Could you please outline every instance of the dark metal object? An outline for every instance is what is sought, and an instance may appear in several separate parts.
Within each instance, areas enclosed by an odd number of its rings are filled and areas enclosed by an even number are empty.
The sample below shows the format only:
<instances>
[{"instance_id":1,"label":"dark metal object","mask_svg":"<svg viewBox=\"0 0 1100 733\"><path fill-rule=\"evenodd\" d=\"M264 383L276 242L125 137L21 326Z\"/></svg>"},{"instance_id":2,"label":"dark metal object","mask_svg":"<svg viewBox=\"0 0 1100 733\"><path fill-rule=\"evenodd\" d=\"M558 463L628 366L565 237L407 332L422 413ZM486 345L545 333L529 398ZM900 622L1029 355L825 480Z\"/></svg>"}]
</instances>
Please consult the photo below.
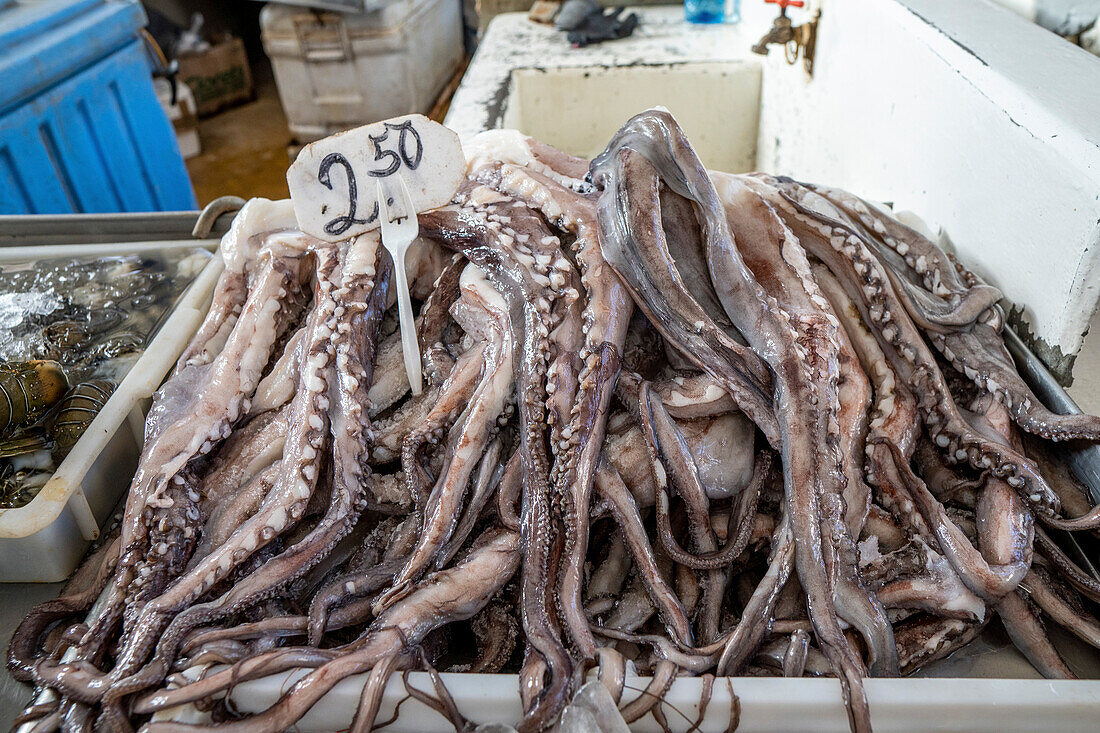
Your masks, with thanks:
<instances>
[{"instance_id":1,"label":"dark metal object","mask_svg":"<svg viewBox=\"0 0 1100 733\"><path fill-rule=\"evenodd\" d=\"M1020 338L1009 328L1004 328L1002 332L1007 347L1015 362L1020 373L1038 398L1052 411L1063 414L1081 414L1082 411L1040 360L1028 349ZM1088 489L1094 502L1100 503L1100 444L1082 444L1076 441L1061 446L1061 457L1068 465L1072 474ZM1052 531L1076 562L1094 577L1100 580L1100 573L1089 556L1081 547L1071 532Z\"/></svg>"},{"instance_id":2,"label":"dark metal object","mask_svg":"<svg viewBox=\"0 0 1100 733\"><path fill-rule=\"evenodd\" d=\"M32 215L0 216L0 247L54 245L64 244L166 241L191 239L193 230L202 213L198 211L157 212L67 215ZM220 238L228 229L233 216L219 215L208 230L207 237Z\"/></svg>"},{"instance_id":3,"label":"dark metal object","mask_svg":"<svg viewBox=\"0 0 1100 733\"><path fill-rule=\"evenodd\" d=\"M755 53L762 55L768 55L768 45L779 45L783 47L787 62L792 65L796 63L800 54L803 59L804 67L808 75L812 75L816 43L816 33L821 11L816 11L812 19L798 26L793 26L786 13L788 6L803 7L802 0L766 0L764 1L780 5L780 14L774 19L772 28L750 49Z\"/></svg>"},{"instance_id":4,"label":"dark metal object","mask_svg":"<svg viewBox=\"0 0 1100 733\"><path fill-rule=\"evenodd\" d=\"M1081 410L1039 359L1031 352L1011 329L1005 328L1002 333L1007 347L1015 361L1021 374L1034 392L1051 411L1063 414L1082 414ZM1062 455L1076 478L1088 487L1094 502L1100 503L1100 444L1067 443L1063 448Z\"/></svg>"}]
</instances>

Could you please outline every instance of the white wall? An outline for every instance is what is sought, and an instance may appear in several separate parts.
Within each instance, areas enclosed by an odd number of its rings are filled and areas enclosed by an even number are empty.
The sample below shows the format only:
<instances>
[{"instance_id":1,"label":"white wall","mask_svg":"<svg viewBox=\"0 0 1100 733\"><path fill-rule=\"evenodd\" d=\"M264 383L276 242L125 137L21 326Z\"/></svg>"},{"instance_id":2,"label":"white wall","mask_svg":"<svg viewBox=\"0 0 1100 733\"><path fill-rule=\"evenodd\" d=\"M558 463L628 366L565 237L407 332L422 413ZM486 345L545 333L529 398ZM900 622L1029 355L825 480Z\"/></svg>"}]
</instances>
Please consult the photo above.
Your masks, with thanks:
<instances>
[{"instance_id":1,"label":"white wall","mask_svg":"<svg viewBox=\"0 0 1100 733\"><path fill-rule=\"evenodd\" d=\"M788 67L776 53L766 60L758 160L763 169L831 183L912 210L949 231L965 260L1015 302L1027 304L1024 317L1038 338L1068 354L1077 352L1098 298L1097 260L1100 247L1100 64L1095 58L1041 28L983 1L941 2L934 0L825 0L814 79L807 82L800 66Z\"/></svg>"}]
</instances>

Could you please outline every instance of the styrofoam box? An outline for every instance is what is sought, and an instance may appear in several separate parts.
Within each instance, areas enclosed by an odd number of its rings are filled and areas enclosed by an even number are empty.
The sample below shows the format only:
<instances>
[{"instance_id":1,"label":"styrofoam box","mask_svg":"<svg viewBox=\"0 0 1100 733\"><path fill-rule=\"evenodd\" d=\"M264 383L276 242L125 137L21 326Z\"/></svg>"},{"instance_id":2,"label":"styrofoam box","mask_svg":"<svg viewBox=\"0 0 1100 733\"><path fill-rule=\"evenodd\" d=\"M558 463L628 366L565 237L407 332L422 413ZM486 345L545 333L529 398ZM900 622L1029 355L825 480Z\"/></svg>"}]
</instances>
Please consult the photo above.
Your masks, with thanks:
<instances>
[{"instance_id":1,"label":"styrofoam box","mask_svg":"<svg viewBox=\"0 0 1100 733\"><path fill-rule=\"evenodd\" d=\"M89 542L99 537L100 528L129 485L143 441L144 419L151 397L177 359L209 307L210 297L224 263L216 255L187 287L153 339L82 436L35 498L24 507L0 510L0 582L60 582L73 572ZM0 262L59 257L123 255L143 251L217 246L216 240L171 241L104 245L72 245L0 248Z\"/></svg>"},{"instance_id":2,"label":"styrofoam box","mask_svg":"<svg viewBox=\"0 0 1100 733\"><path fill-rule=\"evenodd\" d=\"M461 61L463 53L460 3L455 0L397 0L377 9L361 13L324 12L286 5L266 5L260 16L264 49L271 60L281 101L292 133L301 142L308 142L351 127L413 112L427 113Z\"/></svg>"}]
</instances>

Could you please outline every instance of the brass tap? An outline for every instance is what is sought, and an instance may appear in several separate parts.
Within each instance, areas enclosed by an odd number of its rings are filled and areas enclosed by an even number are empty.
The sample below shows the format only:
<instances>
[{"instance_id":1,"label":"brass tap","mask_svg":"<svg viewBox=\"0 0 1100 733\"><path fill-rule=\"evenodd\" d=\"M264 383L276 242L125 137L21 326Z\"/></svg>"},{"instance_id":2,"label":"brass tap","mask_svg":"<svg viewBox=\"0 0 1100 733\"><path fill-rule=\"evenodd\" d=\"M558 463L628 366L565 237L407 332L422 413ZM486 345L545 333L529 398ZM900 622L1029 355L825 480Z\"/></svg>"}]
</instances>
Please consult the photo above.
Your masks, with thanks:
<instances>
[{"instance_id":1,"label":"brass tap","mask_svg":"<svg viewBox=\"0 0 1100 733\"><path fill-rule=\"evenodd\" d=\"M807 74L812 75L817 26L820 16L820 10L816 11L812 19L798 26L793 26L787 14L787 6L804 7L804 0L765 0L765 2L780 5L780 12L773 22L772 28L750 49L756 54L767 55L769 46L774 44L783 46L786 60L792 66L801 54Z\"/></svg>"}]
</instances>

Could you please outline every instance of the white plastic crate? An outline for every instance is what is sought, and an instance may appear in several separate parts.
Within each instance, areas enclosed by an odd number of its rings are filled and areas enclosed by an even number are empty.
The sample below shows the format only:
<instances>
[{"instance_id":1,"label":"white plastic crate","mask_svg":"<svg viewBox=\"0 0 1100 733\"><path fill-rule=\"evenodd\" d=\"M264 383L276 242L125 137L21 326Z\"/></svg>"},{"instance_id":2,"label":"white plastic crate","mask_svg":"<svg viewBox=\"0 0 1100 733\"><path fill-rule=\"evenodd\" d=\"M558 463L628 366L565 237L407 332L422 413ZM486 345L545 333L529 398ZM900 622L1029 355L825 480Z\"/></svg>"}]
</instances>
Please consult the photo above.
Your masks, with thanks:
<instances>
[{"instance_id":1,"label":"white plastic crate","mask_svg":"<svg viewBox=\"0 0 1100 733\"><path fill-rule=\"evenodd\" d=\"M267 5L260 17L264 49L272 62L275 78L290 130L299 142L309 142L351 127L409 113L427 113L445 85L457 69L463 57L461 7L459 0L397 0L363 13L338 13L284 5Z\"/></svg>"},{"instance_id":2,"label":"white plastic crate","mask_svg":"<svg viewBox=\"0 0 1100 733\"><path fill-rule=\"evenodd\" d=\"M911 733L915 731L949 731L959 733L1002 733L1006 731L1039 731L1067 733L1096 730L1100 714L1100 683L1085 680L961 679L873 679L865 682L875 733ZM731 691L737 696L741 711L737 733L846 733L849 729L839 683L836 679L738 677L717 679L700 725L700 733L720 733L730 726ZM521 717L518 676L513 674L443 673L443 679L460 712L476 724L498 722L515 725ZM302 733L346 730L354 718L366 679L365 673L341 680L293 728ZM389 679L377 720L389 720L400 702L400 716L383 730L393 733L444 733L455 729L441 714L407 696L399 672ZM307 670L295 670L235 685L231 697L234 709L244 713L259 712L273 705ZM664 697L664 712L673 730L685 731L698 719L703 681L698 677L679 677ZM209 724L209 715L189 706L156 714L154 719ZM623 702L635 699L651 680L645 676L628 678ZM632 732L661 733L661 726L649 715L631 724ZM424 691L433 689L428 673L412 672L409 683Z\"/></svg>"},{"instance_id":3,"label":"white plastic crate","mask_svg":"<svg viewBox=\"0 0 1100 733\"><path fill-rule=\"evenodd\" d=\"M99 529L130 484L143 439L144 419L151 397L177 359L208 309L210 298L224 262L215 255L178 299L157 333L72 450L32 501L21 508L0 509L0 582L57 582L65 580L76 567L90 542L99 536ZM57 257L125 255L143 251L217 246L216 240L187 240L183 241L93 245L72 245L0 248L0 263Z\"/></svg>"}]
</instances>

